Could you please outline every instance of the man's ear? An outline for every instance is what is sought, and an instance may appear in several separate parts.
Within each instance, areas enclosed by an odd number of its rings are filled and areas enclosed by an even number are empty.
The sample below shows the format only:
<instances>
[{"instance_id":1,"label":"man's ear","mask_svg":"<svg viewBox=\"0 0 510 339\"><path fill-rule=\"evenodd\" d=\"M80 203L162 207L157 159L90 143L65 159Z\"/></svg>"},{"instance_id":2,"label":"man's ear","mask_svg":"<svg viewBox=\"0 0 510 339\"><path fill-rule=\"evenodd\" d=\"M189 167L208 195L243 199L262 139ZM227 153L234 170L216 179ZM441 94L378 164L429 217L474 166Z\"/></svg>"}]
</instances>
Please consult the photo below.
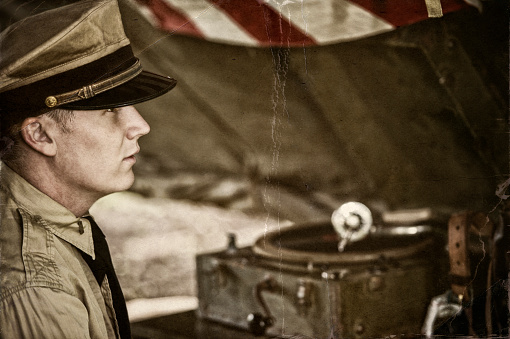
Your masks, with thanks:
<instances>
[{"instance_id":1,"label":"man's ear","mask_svg":"<svg viewBox=\"0 0 510 339\"><path fill-rule=\"evenodd\" d=\"M52 138L49 132L47 121L46 121L40 117L31 117L24 120L21 127L21 135L26 144L38 152L44 155L51 157L56 155L56 144Z\"/></svg>"}]
</instances>

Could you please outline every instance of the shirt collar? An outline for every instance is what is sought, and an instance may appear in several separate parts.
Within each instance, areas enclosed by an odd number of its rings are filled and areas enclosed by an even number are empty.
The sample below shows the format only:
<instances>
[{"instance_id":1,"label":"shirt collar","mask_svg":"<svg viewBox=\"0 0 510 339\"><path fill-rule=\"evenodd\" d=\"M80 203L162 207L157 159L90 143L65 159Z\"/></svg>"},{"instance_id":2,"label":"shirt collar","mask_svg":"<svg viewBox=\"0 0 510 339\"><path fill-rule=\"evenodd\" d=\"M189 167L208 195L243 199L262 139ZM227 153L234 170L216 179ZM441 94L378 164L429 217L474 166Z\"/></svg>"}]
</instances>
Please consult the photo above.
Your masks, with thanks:
<instances>
[{"instance_id":1,"label":"shirt collar","mask_svg":"<svg viewBox=\"0 0 510 339\"><path fill-rule=\"evenodd\" d=\"M0 162L0 183L4 190L10 193L13 199L17 204L21 208L34 217L36 221L46 226L58 237L66 241L94 258L94 248L91 228L89 220L85 218L88 214L81 217L77 217L69 210L33 186L11 169L4 163Z\"/></svg>"}]
</instances>

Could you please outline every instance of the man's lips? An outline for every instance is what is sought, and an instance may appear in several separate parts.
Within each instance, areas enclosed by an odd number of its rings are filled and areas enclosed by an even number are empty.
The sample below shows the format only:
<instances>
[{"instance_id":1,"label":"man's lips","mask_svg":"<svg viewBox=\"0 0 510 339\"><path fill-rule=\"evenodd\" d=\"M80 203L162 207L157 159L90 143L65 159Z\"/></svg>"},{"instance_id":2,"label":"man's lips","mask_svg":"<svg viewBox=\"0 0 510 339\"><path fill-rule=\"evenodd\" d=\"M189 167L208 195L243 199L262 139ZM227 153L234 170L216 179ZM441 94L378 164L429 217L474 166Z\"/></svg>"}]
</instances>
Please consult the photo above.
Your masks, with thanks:
<instances>
[{"instance_id":1,"label":"man's lips","mask_svg":"<svg viewBox=\"0 0 510 339\"><path fill-rule=\"evenodd\" d=\"M136 157L134 156L139 153L140 149L137 149L136 151L131 154L131 155L124 158L123 161L134 162L132 163L136 162Z\"/></svg>"}]
</instances>

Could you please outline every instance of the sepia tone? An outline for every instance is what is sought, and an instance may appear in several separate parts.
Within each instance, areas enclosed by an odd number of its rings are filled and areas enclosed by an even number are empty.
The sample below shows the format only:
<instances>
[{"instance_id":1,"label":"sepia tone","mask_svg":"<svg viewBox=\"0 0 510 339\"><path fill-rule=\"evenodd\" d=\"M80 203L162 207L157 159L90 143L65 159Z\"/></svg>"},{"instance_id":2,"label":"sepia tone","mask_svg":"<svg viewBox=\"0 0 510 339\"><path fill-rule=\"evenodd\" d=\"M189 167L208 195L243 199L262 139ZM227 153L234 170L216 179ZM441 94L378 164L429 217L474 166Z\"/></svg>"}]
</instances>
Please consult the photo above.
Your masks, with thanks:
<instances>
[{"instance_id":1,"label":"sepia tone","mask_svg":"<svg viewBox=\"0 0 510 339\"><path fill-rule=\"evenodd\" d=\"M145 70L172 75L179 84L169 95L135 106L151 127L151 132L140 140L141 151L135 168L136 182L128 192L116 193L99 200L90 210L105 232L133 322L133 335L138 338L253 338L268 332L268 336L298 334L315 337L362 337L373 334L419 336L431 299L450 290L448 241L449 221L459 213L483 214L482 221L472 221L471 261L475 296L491 290L508 298L508 152L508 4L490 0L482 14L475 9L456 12L362 39L319 46L287 47L245 47L213 42L155 28L143 15L134 1L119 1L126 34ZM426 213L425 226L432 226L433 245L410 255L395 256L402 266L384 276L386 286L381 284L372 262L360 264L352 279L342 280L342 268L359 263L318 259L326 251L319 248L338 243L330 223L332 212L348 201L361 202L370 208L376 227L406 224L399 217L415 218L416 213ZM328 309L335 301L324 297L321 311L299 314L299 307L281 295L283 290L310 283L323 293L336 283L343 303L338 314ZM235 294L252 295L258 278L263 283L268 274L277 280L276 293L263 293L277 323L258 333L245 322L250 312L264 315L265 308L253 300L236 299ZM11 0L0 6L3 27L30 14L71 2L58 0L22 4ZM359 246L359 251L399 251L408 240L395 236L384 249ZM508 305L491 319L504 327L491 329L492 334L508 333L508 319L495 319L502 314L508 318ZM420 309L414 319L413 300L404 305L398 302L399 293L412 295ZM229 274L217 273L214 262L237 277L236 284L228 285ZM313 259L293 262L292 249L304 252ZM254 249L264 260L240 268L239 263L252 260ZM396 333L375 323L395 320ZM486 336L486 313L475 327ZM380 300L384 300L395 313L381 314ZM326 227L328 231L323 238L312 236ZM492 269L500 280L486 280ZM228 289L222 289L220 279L227 279ZM401 325L408 316L413 325Z\"/></svg>"}]
</instances>

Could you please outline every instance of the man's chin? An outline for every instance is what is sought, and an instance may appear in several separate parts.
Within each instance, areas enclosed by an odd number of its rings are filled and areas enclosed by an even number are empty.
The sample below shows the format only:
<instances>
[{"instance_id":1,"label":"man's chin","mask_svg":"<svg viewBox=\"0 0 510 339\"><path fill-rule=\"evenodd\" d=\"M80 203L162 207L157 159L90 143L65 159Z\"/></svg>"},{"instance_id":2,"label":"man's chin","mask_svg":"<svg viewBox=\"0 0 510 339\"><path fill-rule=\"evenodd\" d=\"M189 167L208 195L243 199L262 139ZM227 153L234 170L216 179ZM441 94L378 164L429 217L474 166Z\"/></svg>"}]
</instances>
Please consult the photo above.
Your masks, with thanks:
<instances>
[{"instance_id":1,"label":"man's chin","mask_svg":"<svg viewBox=\"0 0 510 339\"><path fill-rule=\"evenodd\" d=\"M115 185L111 187L103 192L103 196L111 194L128 190L133 186L135 180L134 175L132 171L130 171L130 173L124 178L121 179L123 180L118 180Z\"/></svg>"},{"instance_id":2,"label":"man's chin","mask_svg":"<svg viewBox=\"0 0 510 339\"><path fill-rule=\"evenodd\" d=\"M135 179L134 174L131 170L130 172L130 176L123 185L120 189L119 191L125 191L129 189L133 186Z\"/></svg>"}]
</instances>

